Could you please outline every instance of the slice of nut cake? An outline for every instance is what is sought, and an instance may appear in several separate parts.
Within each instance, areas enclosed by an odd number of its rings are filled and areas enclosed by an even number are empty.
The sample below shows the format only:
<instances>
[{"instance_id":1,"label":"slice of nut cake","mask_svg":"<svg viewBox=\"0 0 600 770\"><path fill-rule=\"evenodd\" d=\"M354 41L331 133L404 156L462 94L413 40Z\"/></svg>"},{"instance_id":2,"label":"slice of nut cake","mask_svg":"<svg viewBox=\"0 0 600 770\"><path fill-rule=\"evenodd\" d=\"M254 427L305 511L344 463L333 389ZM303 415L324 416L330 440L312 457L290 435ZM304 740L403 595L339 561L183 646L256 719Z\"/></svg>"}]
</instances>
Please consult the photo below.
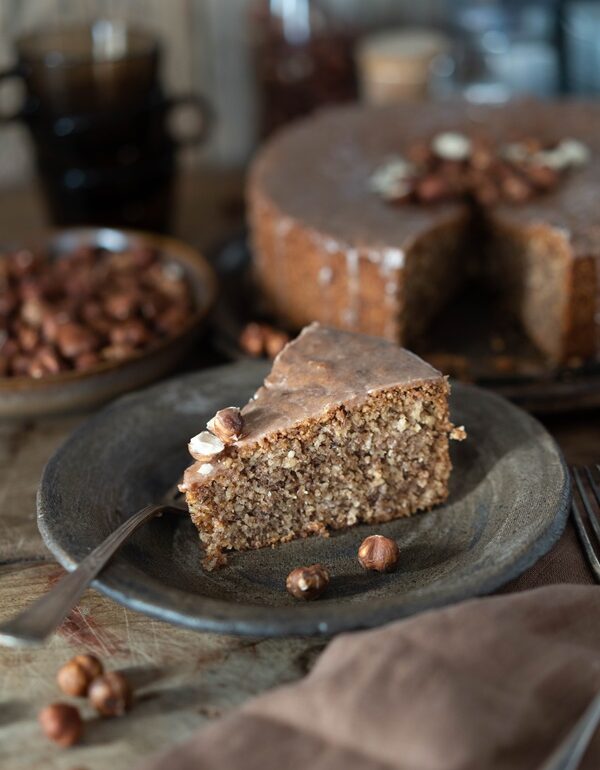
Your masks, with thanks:
<instances>
[{"instance_id":1,"label":"slice of nut cake","mask_svg":"<svg viewBox=\"0 0 600 770\"><path fill-rule=\"evenodd\" d=\"M439 372L413 354L385 340L339 330L312 323L278 355L264 384L241 411L232 406L217 413L204 432L190 440L190 451L197 461L185 472L182 488L205 550L204 566L209 570L224 563L226 551L252 549L366 522L381 522L429 509L447 498L450 471L449 438L464 438L464 429L454 429L448 414L448 382Z\"/></svg>"}]
</instances>

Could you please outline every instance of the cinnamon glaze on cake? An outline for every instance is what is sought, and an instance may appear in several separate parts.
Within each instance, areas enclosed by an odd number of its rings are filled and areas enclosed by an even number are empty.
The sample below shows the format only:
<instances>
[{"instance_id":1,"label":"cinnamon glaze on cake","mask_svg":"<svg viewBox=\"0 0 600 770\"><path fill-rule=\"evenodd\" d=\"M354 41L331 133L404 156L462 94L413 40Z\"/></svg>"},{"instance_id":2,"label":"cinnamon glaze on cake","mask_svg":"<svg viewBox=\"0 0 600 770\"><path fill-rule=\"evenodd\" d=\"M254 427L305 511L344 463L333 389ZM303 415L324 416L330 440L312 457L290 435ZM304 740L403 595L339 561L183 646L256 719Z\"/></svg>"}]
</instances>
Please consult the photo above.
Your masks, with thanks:
<instances>
[{"instance_id":1,"label":"cinnamon glaze on cake","mask_svg":"<svg viewBox=\"0 0 600 770\"><path fill-rule=\"evenodd\" d=\"M425 329L475 267L500 289L508 310L519 317L527 334L549 359L558 363L577 357L592 358L600 351L600 218L597 212L600 177L600 106L574 102L521 102L499 107L469 107L460 103L375 107L354 106L329 110L296 124L277 135L259 152L250 176L248 195L256 274L265 297L278 317L294 328L316 319L344 329L362 331L406 344ZM426 206L412 204L392 205L373 192L368 181L377 167L415 142L445 131L482 135L503 143L533 136L548 144L569 137L583 142L591 153L587 163L563 179L554 191L517 206L503 203L475 213L483 234L472 248L474 208L462 201Z\"/></svg>"}]
</instances>

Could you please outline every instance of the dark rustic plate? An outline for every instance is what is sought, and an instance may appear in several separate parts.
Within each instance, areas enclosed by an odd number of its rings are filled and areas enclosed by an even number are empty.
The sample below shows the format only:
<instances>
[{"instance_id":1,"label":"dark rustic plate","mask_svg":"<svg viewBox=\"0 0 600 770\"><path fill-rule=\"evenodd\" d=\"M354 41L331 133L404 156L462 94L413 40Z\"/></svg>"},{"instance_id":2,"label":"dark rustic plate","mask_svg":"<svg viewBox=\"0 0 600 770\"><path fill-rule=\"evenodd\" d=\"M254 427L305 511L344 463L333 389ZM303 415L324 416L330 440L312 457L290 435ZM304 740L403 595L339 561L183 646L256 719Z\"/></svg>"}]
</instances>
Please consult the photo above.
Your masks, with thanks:
<instances>
[{"instance_id":1,"label":"dark rustic plate","mask_svg":"<svg viewBox=\"0 0 600 770\"><path fill-rule=\"evenodd\" d=\"M232 555L229 566L209 574L201 569L197 534L187 517L174 515L152 521L136 533L95 583L99 590L123 604L153 616L199 630L258 635L325 634L377 625L421 610L492 591L530 566L557 541L566 521L570 489L564 461L553 440L536 420L496 395L471 386L455 384L451 404L454 422L467 425L469 440L452 446L454 467L449 503L434 511L375 527L361 526L323 538L304 539L270 549ZM38 500L38 523L45 542L63 565L71 569L129 513L162 496L188 463L187 438L200 430L219 407L245 402L265 376L265 363L234 364L175 379L117 401L82 426L50 460L42 477ZM386 575L362 572L355 555L363 537L376 531L398 539L402 557L398 572ZM321 562L331 570L332 580L326 596L313 603L297 604L285 591L285 577L294 566Z\"/></svg>"}]
</instances>

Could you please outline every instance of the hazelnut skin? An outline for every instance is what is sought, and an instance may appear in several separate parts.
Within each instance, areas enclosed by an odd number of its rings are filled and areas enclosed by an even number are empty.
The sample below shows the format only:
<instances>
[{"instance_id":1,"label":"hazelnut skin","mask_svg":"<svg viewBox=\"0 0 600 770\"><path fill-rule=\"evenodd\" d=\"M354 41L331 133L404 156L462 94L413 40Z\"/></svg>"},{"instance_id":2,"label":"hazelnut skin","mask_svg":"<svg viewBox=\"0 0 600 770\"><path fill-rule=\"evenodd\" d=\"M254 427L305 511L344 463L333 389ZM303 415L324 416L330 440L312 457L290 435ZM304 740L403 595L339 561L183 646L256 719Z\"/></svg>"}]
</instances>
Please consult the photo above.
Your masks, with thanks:
<instances>
[{"instance_id":1,"label":"hazelnut skin","mask_svg":"<svg viewBox=\"0 0 600 770\"><path fill-rule=\"evenodd\" d=\"M73 745L79 741L83 732L83 722L77 708L68 704L60 703L54 703L41 710L38 716L39 723L45 735L54 742L63 747L68 747Z\"/></svg>"},{"instance_id":2,"label":"hazelnut skin","mask_svg":"<svg viewBox=\"0 0 600 770\"><path fill-rule=\"evenodd\" d=\"M243 436L244 428L244 419L239 408L235 407L228 407L218 411L210 421L207 426L210 431L225 444L233 443L239 440Z\"/></svg>"},{"instance_id":3,"label":"hazelnut skin","mask_svg":"<svg viewBox=\"0 0 600 770\"><path fill-rule=\"evenodd\" d=\"M312 600L317 598L324 592L328 585L330 579L328 571L321 564L316 564L306 567L299 567L291 571L288 576L286 582L286 588L289 593L297 599L308 600Z\"/></svg>"},{"instance_id":4,"label":"hazelnut skin","mask_svg":"<svg viewBox=\"0 0 600 770\"><path fill-rule=\"evenodd\" d=\"M392 539L379 535L373 535L366 538L362 543L358 551L358 558L362 567L366 569L381 572L391 572L396 568L399 558L399 551L397 543Z\"/></svg>"},{"instance_id":5,"label":"hazelnut skin","mask_svg":"<svg viewBox=\"0 0 600 770\"><path fill-rule=\"evenodd\" d=\"M59 687L65 694L73 696L86 696L91 682L103 672L103 667L101 663L95 656L87 654L83 654L74 657L61 667L57 674L57 682Z\"/></svg>"},{"instance_id":6,"label":"hazelnut skin","mask_svg":"<svg viewBox=\"0 0 600 770\"><path fill-rule=\"evenodd\" d=\"M88 695L91 705L103 716L121 716L130 708L132 701L132 692L130 684L124 675L119 672L109 672L94 679L89 688Z\"/></svg>"}]
</instances>

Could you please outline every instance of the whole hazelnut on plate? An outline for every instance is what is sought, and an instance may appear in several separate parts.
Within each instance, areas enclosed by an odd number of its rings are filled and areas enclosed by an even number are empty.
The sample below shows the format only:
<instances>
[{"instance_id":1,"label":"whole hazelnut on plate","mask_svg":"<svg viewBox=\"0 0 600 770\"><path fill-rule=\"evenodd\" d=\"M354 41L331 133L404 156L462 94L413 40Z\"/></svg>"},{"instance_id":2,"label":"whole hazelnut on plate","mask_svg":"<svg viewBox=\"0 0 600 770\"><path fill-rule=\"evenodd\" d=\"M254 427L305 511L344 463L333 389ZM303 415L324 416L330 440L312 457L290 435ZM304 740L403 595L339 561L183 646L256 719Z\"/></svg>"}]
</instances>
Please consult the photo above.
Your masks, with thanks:
<instances>
[{"instance_id":1,"label":"whole hazelnut on plate","mask_svg":"<svg viewBox=\"0 0 600 770\"><path fill-rule=\"evenodd\" d=\"M297 599L308 600L312 600L317 598L324 592L328 585L330 580L328 571L321 564L316 564L306 567L299 567L291 571L288 576L286 582L286 587L288 592Z\"/></svg>"},{"instance_id":2,"label":"whole hazelnut on plate","mask_svg":"<svg viewBox=\"0 0 600 770\"><path fill-rule=\"evenodd\" d=\"M92 681L97 677L101 675L103 671L103 667L100 661L95 656L88 654L83 654L74 657L61 667L57 674L57 682L60 688L65 694L73 696L85 696Z\"/></svg>"},{"instance_id":3,"label":"whole hazelnut on plate","mask_svg":"<svg viewBox=\"0 0 600 770\"><path fill-rule=\"evenodd\" d=\"M391 572L396 568L399 558L399 551L397 543L391 539L381 535L373 535L366 538L362 543L358 551L358 558L362 567L366 569L381 572Z\"/></svg>"},{"instance_id":4,"label":"whole hazelnut on plate","mask_svg":"<svg viewBox=\"0 0 600 770\"><path fill-rule=\"evenodd\" d=\"M103 716L121 716L130 708L132 701L132 689L127 679L121 672L109 672L94 679L89 688L88 695L91 705Z\"/></svg>"},{"instance_id":5,"label":"whole hazelnut on plate","mask_svg":"<svg viewBox=\"0 0 600 770\"><path fill-rule=\"evenodd\" d=\"M54 742L63 747L68 747L73 745L78 742L81 737L83 730L83 723L79 712L77 708L68 704L60 703L54 703L41 710L38 716L39 723L45 735Z\"/></svg>"},{"instance_id":6,"label":"whole hazelnut on plate","mask_svg":"<svg viewBox=\"0 0 600 770\"><path fill-rule=\"evenodd\" d=\"M242 437L244 429L244 420L239 408L235 407L228 407L218 411L212 419L208 422L207 427L213 434L225 444L233 443L237 441Z\"/></svg>"}]
</instances>

